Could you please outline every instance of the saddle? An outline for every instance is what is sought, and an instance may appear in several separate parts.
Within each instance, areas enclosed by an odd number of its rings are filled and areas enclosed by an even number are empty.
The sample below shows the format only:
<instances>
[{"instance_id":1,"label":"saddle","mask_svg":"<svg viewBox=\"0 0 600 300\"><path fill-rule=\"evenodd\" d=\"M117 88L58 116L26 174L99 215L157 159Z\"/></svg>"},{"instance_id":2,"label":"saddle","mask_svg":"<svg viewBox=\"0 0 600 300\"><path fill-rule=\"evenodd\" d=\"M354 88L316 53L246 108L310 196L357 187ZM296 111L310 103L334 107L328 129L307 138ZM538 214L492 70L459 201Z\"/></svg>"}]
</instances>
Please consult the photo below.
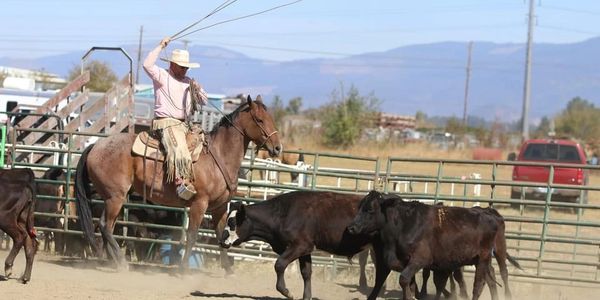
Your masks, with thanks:
<instances>
[{"instance_id":1,"label":"saddle","mask_svg":"<svg viewBox=\"0 0 600 300\"><path fill-rule=\"evenodd\" d=\"M132 153L153 160L164 162L165 158L164 153L164 149L160 141L160 136L156 130L142 131L137 136L132 147ZM200 126L192 126L191 130L187 133L186 138L187 145L193 162L198 160L202 152L205 141L205 137L204 132Z\"/></svg>"}]
</instances>

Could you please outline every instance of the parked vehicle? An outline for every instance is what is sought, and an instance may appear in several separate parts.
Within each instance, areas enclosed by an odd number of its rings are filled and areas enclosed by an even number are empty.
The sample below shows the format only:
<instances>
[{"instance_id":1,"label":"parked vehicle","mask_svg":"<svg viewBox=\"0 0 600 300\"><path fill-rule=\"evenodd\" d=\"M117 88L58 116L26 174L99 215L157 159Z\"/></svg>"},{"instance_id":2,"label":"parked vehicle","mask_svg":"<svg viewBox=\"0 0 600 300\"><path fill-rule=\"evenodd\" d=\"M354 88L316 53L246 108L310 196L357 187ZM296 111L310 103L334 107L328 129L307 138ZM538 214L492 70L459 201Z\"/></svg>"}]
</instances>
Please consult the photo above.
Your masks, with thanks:
<instances>
[{"instance_id":1,"label":"parked vehicle","mask_svg":"<svg viewBox=\"0 0 600 300\"><path fill-rule=\"evenodd\" d=\"M532 139L524 142L521 147L519 153L516 157L516 161L585 165L587 162L583 146L575 141L563 139ZM574 185L583 186L587 185L588 179L588 173L586 169L578 168L555 167L552 184ZM513 169L512 177L513 181L544 183L548 183L550 168L539 166L520 166L516 165ZM587 203L587 191L582 191L579 189L561 189L553 188L551 201L563 201L577 203ZM538 199L545 200L548 190L546 187L519 187L513 186L511 193L511 198L516 199L520 199L523 193L525 199Z\"/></svg>"},{"instance_id":2,"label":"parked vehicle","mask_svg":"<svg viewBox=\"0 0 600 300\"><path fill-rule=\"evenodd\" d=\"M455 147L455 136L452 134L448 132L433 132L428 138L429 143L436 146L441 149L446 150L450 149Z\"/></svg>"}]
</instances>

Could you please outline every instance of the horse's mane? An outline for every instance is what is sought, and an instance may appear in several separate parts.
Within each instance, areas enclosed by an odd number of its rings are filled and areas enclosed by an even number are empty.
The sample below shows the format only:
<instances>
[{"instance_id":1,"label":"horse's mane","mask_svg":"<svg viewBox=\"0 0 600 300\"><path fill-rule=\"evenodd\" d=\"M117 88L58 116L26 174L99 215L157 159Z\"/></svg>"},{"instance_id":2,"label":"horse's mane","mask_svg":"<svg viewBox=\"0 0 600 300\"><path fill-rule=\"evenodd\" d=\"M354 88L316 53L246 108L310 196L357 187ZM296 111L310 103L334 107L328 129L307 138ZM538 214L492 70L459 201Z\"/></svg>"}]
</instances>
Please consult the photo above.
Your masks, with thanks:
<instances>
[{"instance_id":1,"label":"horse's mane","mask_svg":"<svg viewBox=\"0 0 600 300\"><path fill-rule=\"evenodd\" d=\"M239 106L232 112L228 114L223 116L220 120L213 128L210 133L211 135L215 134L220 127L228 127L233 126L232 121L236 119L240 112L244 111L245 109L249 107L248 102L244 102ZM254 104L258 105L264 109L265 110L267 110L266 106L261 102L263 101L254 101Z\"/></svg>"}]
</instances>

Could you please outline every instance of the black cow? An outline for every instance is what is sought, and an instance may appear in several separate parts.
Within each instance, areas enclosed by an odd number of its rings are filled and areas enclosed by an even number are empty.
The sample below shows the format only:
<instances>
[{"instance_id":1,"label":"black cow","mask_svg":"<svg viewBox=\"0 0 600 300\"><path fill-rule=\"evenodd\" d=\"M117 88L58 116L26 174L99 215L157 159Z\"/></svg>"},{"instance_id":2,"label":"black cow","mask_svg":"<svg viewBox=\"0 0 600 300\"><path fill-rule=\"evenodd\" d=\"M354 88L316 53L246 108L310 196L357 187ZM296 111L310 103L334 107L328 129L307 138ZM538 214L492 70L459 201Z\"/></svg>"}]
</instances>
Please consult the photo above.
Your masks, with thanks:
<instances>
[{"instance_id":1,"label":"black cow","mask_svg":"<svg viewBox=\"0 0 600 300\"><path fill-rule=\"evenodd\" d=\"M35 211L44 213L61 214L64 208L65 200L58 200L64 197L64 185L62 185L46 182L38 182L36 185L36 190L37 198L35 206ZM44 251L50 251L51 237L54 237L56 253L64 254L63 250L64 244L64 234L62 233L49 231L44 233ZM35 220L36 227L45 227L55 229L59 229L63 227L58 217L36 215ZM66 177L62 168L49 168L40 178L40 179L52 181L65 181ZM40 198L40 195L59 198L57 199L48 199Z\"/></svg>"},{"instance_id":2,"label":"black cow","mask_svg":"<svg viewBox=\"0 0 600 300\"><path fill-rule=\"evenodd\" d=\"M384 195L373 190L361 201L358 214L349 227L351 233L362 234L377 234L382 244L375 244L375 250L377 254L384 257L384 266L379 271L382 276L377 276L374 291L382 285L390 270L401 272L400 281L405 299L413 299L409 284L415 273L425 267L435 270L434 279L436 286L445 286L446 281L451 272L463 265L476 265L473 293L473 299L479 299L484 283L488 284L493 299L497 299L496 283L491 268L492 251L495 247L504 249L500 252L507 255L505 241L497 242L498 237L504 238L504 225L499 223L498 218L499 214L493 209L472 209L457 207L432 206L417 202L405 202L400 197ZM507 274L505 261L497 257L502 274ZM375 299L378 294L371 293L368 299ZM439 299L439 289L435 299Z\"/></svg>"},{"instance_id":3,"label":"black cow","mask_svg":"<svg viewBox=\"0 0 600 300\"><path fill-rule=\"evenodd\" d=\"M241 205L236 209L230 209L226 227L222 235L222 246L226 248L232 245L237 245L250 240L259 240L269 243L273 249L279 256L275 264L275 270L277 274L276 289L287 298L293 298L286 287L284 279L284 272L288 265L295 260L299 258L301 274L304 282L303 299L311 299L311 275L312 271L311 260L311 253L316 248L337 255L350 257L368 248L372 241L372 237L368 235L352 235L347 231L347 227L353 219L357 212L359 202L363 196L330 192L308 191L296 191L279 195L269 200L250 205ZM375 261L376 270L380 268L383 260L376 256ZM380 271L375 272L380 277Z\"/></svg>"},{"instance_id":4,"label":"black cow","mask_svg":"<svg viewBox=\"0 0 600 300\"><path fill-rule=\"evenodd\" d=\"M128 222L149 223L159 225L181 226L183 222L183 214L178 212L161 210L150 208L129 208ZM181 235L181 230L171 229L166 229L133 225L127 225L128 231L128 235L134 237L152 239L157 239L163 236L171 236L171 239L175 241L179 240ZM159 255L159 247L151 247L152 242L138 241L126 241L125 244L127 251L130 255L134 253L138 261L153 262ZM114 231L118 234L122 234L123 226L117 225ZM170 261L172 265L177 263L173 256ZM153 248L154 252L148 252Z\"/></svg>"},{"instance_id":5,"label":"black cow","mask_svg":"<svg viewBox=\"0 0 600 300\"><path fill-rule=\"evenodd\" d=\"M455 295L456 289L455 280L459 287L459 296L464 299L468 298L465 281L463 275L462 268L457 268L456 270L449 272L453 275L448 277L448 273L444 271L442 272L434 271L434 278L435 278L437 272L437 276L447 276L450 281L451 285L451 289L449 292L445 287L445 282L443 286L441 286L441 281L443 280L438 279L436 283L434 279L434 285L436 285L436 293L442 293L446 298L450 298L451 296ZM421 290L416 292L419 296L418 299L427 299L428 295L427 283L430 276L432 270L428 268L423 268L422 273L422 281Z\"/></svg>"},{"instance_id":6,"label":"black cow","mask_svg":"<svg viewBox=\"0 0 600 300\"><path fill-rule=\"evenodd\" d=\"M21 248L25 247L26 263L26 268L21 280L24 284L30 280L34 257L37 250L38 244L34 227L35 184L33 170L28 169L22 169L0 170L0 207L0 229L7 233L13 240L13 246L5 262L5 277L11 277L14 260Z\"/></svg>"}]
</instances>

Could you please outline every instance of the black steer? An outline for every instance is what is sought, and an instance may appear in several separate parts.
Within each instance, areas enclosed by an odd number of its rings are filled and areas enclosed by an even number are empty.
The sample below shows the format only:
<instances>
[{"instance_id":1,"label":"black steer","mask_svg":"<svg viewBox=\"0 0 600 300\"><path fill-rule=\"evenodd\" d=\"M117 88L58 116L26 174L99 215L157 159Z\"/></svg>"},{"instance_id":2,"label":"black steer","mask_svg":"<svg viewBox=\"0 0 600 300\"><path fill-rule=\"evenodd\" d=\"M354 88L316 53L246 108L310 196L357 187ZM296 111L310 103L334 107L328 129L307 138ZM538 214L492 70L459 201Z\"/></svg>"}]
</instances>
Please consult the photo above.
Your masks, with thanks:
<instances>
[{"instance_id":1,"label":"black steer","mask_svg":"<svg viewBox=\"0 0 600 300\"><path fill-rule=\"evenodd\" d=\"M429 268L436 271L434 278L436 285L444 286L447 279L451 272L464 265L476 265L476 268L472 299L478 299L482 291L484 283L488 283L492 299L497 299L496 283L491 268L492 252L497 243L504 251L497 251L507 255L504 237L504 223L499 223L497 211L491 209L432 206L417 202L405 202L400 197L385 195L372 190L361 202L358 215L349 227L351 233L362 234L376 234L381 241L381 248L374 250L384 258L384 267L376 271L384 274L376 277L375 290L382 285L391 269L400 272L400 282L404 295L404 299L414 299L409 284L415 273L422 268ZM504 278L506 266L504 261L499 265ZM375 299L377 295L371 293L367 299ZM496 241L500 236L502 239L501 243ZM436 299L440 296L439 290Z\"/></svg>"},{"instance_id":2,"label":"black steer","mask_svg":"<svg viewBox=\"0 0 600 300\"><path fill-rule=\"evenodd\" d=\"M225 229L222 235L222 246L226 248L251 240L259 240L270 244L272 248L279 256L275 264L275 270L277 274L276 289L287 298L293 298L286 287L284 279L284 272L288 265L295 260L299 258L301 274L304 281L303 299L311 299L311 254L315 248L337 255L350 257L366 249L373 240L369 235L352 235L348 233L347 227L356 215L359 202L363 196L329 192L307 191L297 191L279 195L269 200L251 205L241 205L236 209L230 211ZM380 268L381 260L376 256L375 261L376 269Z\"/></svg>"},{"instance_id":3,"label":"black steer","mask_svg":"<svg viewBox=\"0 0 600 300\"><path fill-rule=\"evenodd\" d=\"M8 234L13 240L13 246L5 262L5 275L8 279L12 273L12 269L15 258L22 247L25 247L26 265L25 271L21 279L23 283L27 283L30 279L34 257L37 249L37 241L35 237L34 220L35 186L33 170L28 169L22 169L0 170L0 213L0 229Z\"/></svg>"},{"instance_id":4,"label":"black steer","mask_svg":"<svg viewBox=\"0 0 600 300\"><path fill-rule=\"evenodd\" d=\"M65 204L64 200L42 198L39 195L49 197L64 198L65 190L65 186L57 184L45 182L38 182L36 185L36 190L37 198L35 207L35 211L44 213L61 214L63 211ZM56 253L64 254L65 240L65 234L61 232L54 232L48 231L44 233L44 250L49 252L52 239L51 237L54 237ZM37 227L45 227L54 229L58 229L62 228L61 220L57 217L43 216L37 215L39 216L35 216L35 223ZM62 168L49 168L42 176L40 179L56 181L66 181L66 176Z\"/></svg>"}]
</instances>

